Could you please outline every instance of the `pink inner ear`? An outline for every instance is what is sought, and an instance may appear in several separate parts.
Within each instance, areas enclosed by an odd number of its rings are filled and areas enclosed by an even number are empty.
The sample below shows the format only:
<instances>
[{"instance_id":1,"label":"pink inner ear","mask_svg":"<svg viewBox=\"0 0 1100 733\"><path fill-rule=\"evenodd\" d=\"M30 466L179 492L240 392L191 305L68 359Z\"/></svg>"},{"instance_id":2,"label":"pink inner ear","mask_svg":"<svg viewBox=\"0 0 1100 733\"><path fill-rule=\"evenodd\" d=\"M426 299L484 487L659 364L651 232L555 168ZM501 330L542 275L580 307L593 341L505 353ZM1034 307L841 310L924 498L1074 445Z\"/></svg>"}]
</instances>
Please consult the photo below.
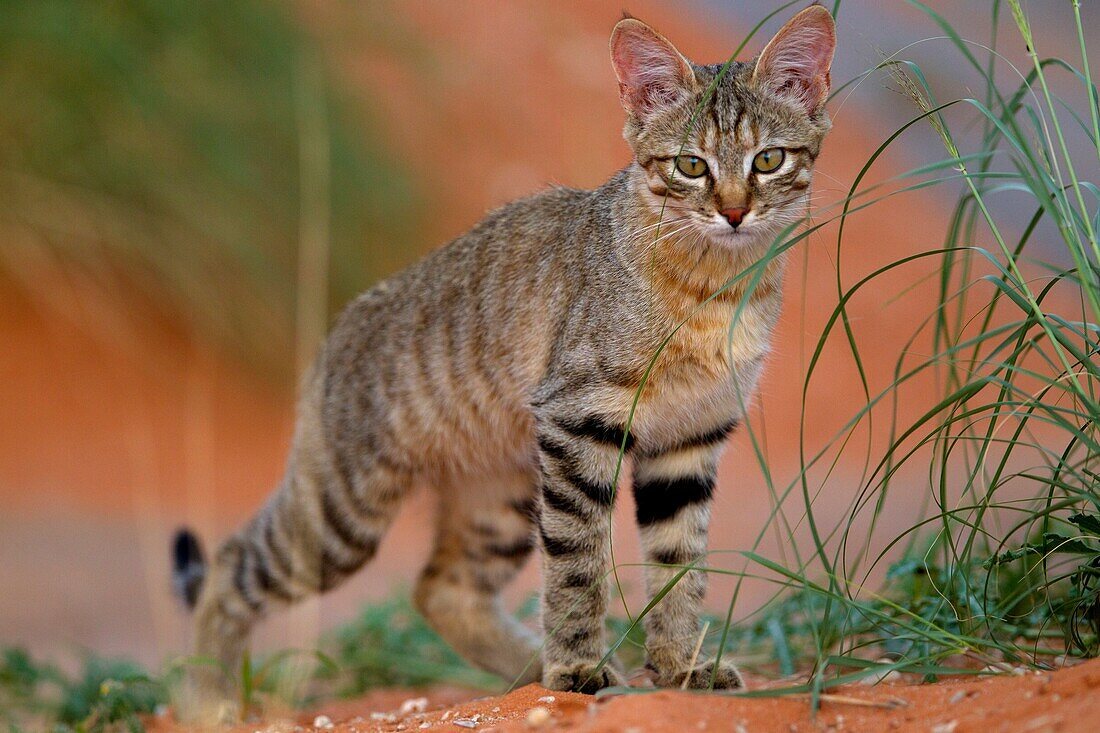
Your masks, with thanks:
<instances>
[{"instance_id":1,"label":"pink inner ear","mask_svg":"<svg viewBox=\"0 0 1100 733\"><path fill-rule=\"evenodd\" d=\"M676 103L686 92L692 76L690 68L677 50L648 27L637 21L626 21L618 26L612 41L612 61L619 83L621 100L625 108L636 114L645 115Z\"/></svg>"},{"instance_id":2,"label":"pink inner ear","mask_svg":"<svg viewBox=\"0 0 1100 733\"><path fill-rule=\"evenodd\" d=\"M779 95L790 99L812 113L823 103L828 92L830 81L829 72L835 46L835 34L831 18L823 8L814 6L795 17L773 38L759 58L754 76L764 87Z\"/></svg>"}]
</instances>

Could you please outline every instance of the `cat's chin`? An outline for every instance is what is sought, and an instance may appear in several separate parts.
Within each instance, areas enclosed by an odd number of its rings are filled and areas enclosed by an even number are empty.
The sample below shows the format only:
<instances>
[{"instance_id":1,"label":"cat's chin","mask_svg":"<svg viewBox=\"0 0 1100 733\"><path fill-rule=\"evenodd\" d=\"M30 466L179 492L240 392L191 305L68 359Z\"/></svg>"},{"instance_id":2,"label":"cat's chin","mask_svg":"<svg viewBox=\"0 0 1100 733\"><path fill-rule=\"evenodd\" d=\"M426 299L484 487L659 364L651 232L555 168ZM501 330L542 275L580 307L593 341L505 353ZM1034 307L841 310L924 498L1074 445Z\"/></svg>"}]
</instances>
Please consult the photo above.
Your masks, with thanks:
<instances>
[{"instance_id":1,"label":"cat's chin","mask_svg":"<svg viewBox=\"0 0 1100 733\"><path fill-rule=\"evenodd\" d=\"M710 243L720 246L739 249L769 244L771 236L765 227L752 225L740 227L735 229L725 225L708 225L702 228L704 234Z\"/></svg>"}]
</instances>

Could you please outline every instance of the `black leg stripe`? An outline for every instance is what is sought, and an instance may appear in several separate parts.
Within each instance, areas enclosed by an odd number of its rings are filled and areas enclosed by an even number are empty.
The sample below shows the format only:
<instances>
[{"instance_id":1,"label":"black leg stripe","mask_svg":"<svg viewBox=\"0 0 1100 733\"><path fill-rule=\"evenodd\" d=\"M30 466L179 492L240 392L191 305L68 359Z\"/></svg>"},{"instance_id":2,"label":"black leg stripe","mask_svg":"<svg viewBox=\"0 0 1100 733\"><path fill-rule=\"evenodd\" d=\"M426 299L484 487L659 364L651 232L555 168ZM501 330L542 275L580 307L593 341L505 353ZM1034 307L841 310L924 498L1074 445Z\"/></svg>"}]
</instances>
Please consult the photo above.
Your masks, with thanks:
<instances>
[{"instance_id":1,"label":"black leg stripe","mask_svg":"<svg viewBox=\"0 0 1100 733\"><path fill-rule=\"evenodd\" d=\"M233 578L234 585L240 596L253 611L260 611L263 605L261 600L253 598L247 586L246 579L246 553L244 547L238 547L237 552L237 558Z\"/></svg>"},{"instance_id":2,"label":"black leg stripe","mask_svg":"<svg viewBox=\"0 0 1100 733\"><path fill-rule=\"evenodd\" d=\"M560 420L556 421L560 428L575 437L585 439L621 450L623 444L625 431L623 427L611 424L594 415L590 415L576 419ZM626 435L626 452L630 451L633 444L633 435Z\"/></svg>"},{"instance_id":3,"label":"black leg stripe","mask_svg":"<svg viewBox=\"0 0 1100 733\"><path fill-rule=\"evenodd\" d=\"M596 585L598 578L584 573L574 572L567 575L564 579L562 584L564 588L587 589Z\"/></svg>"},{"instance_id":4,"label":"black leg stripe","mask_svg":"<svg viewBox=\"0 0 1100 733\"><path fill-rule=\"evenodd\" d=\"M612 485L591 482L579 475L569 472L565 477L568 484L577 490L582 496L599 509L608 509L614 504L615 492ZM572 497L549 485L544 487L543 493L547 500L547 504L558 510L577 516L585 516L591 510Z\"/></svg>"},{"instance_id":5,"label":"black leg stripe","mask_svg":"<svg viewBox=\"0 0 1100 733\"><path fill-rule=\"evenodd\" d=\"M497 557L509 560L519 560L528 556L528 555L533 548L534 540L532 536L528 536L511 544L490 544L485 546L485 550L490 554Z\"/></svg>"},{"instance_id":6,"label":"black leg stripe","mask_svg":"<svg viewBox=\"0 0 1100 733\"><path fill-rule=\"evenodd\" d=\"M553 486L545 485L542 492L544 504L550 508L565 514L576 517L586 517L588 513L587 509L572 497L561 492Z\"/></svg>"},{"instance_id":7,"label":"black leg stripe","mask_svg":"<svg viewBox=\"0 0 1100 733\"><path fill-rule=\"evenodd\" d=\"M286 555L282 547L277 544L275 534L275 515L273 511L267 515L263 534L264 542L269 552L273 559L278 571L284 576L288 578L292 577L292 569L290 560Z\"/></svg>"},{"instance_id":8,"label":"black leg stripe","mask_svg":"<svg viewBox=\"0 0 1100 733\"><path fill-rule=\"evenodd\" d=\"M540 527L540 534L543 548L547 555L554 557L558 557L570 554L574 554L585 549L580 545L567 539L562 539L551 537L546 533L545 529Z\"/></svg>"},{"instance_id":9,"label":"black leg stripe","mask_svg":"<svg viewBox=\"0 0 1100 733\"><path fill-rule=\"evenodd\" d=\"M566 447L543 435L539 435L537 440L540 450L547 456L560 462L572 460L570 455Z\"/></svg>"},{"instance_id":10,"label":"black leg stripe","mask_svg":"<svg viewBox=\"0 0 1100 733\"><path fill-rule=\"evenodd\" d=\"M474 533L482 537L489 539L497 537L499 534L499 530L497 526L490 523L475 521L474 520L470 526Z\"/></svg>"},{"instance_id":11,"label":"black leg stripe","mask_svg":"<svg viewBox=\"0 0 1100 733\"><path fill-rule=\"evenodd\" d=\"M678 550L673 549L671 550L662 550L653 552L651 556L651 561L665 565L686 565L690 563L692 559L687 557L684 553Z\"/></svg>"},{"instance_id":12,"label":"black leg stripe","mask_svg":"<svg viewBox=\"0 0 1100 733\"><path fill-rule=\"evenodd\" d=\"M615 496L614 487L610 484L594 482L590 481L576 472L570 471L566 476L568 481L591 502L602 508L610 508L613 504Z\"/></svg>"},{"instance_id":13,"label":"black leg stripe","mask_svg":"<svg viewBox=\"0 0 1100 733\"><path fill-rule=\"evenodd\" d=\"M357 553L364 553L373 543L372 539L362 537L354 525L354 520L348 516L337 507L327 488L321 492L321 498L324 520L327 526L333 530L346 547Z\"/></svg>"},{"instance_id":14,"label":"black leg stripe","mask_svg":"<svg viewBox=\"0 0 1100 733\"><path fill-rule=\"evenodd\" d=\"M674 453L679 451L715 445L725 440L740 425L739 420L734 419L726 423L706 432L688 438L681 442L651 454L646 454L650 457L654 457L668 453Z\"/></svg>"},{"instance_id":15,"label":"black leg stripe","mask_svg":"<svg viewBox=\"0 0 1100 733\"><path fill-rule=\"evenodd\" d=\"M252 550L253 561L255 565L255 575L257 584L259 588L263 593L276 596L282 600L289 602L292 598L278 578L274 577L271 572L264 557L260 553L258 548L253 547Z\"/></svg>"},{"instance_id":16,"label":"black leg stripe","mask_svg":"<svg viewBox=\"0 0 1100 733\"><path fill-rule=\"evenodd\" d=\"M339 482L343 485L346 495L349 496L353 495L355 491L355 481L356 469L351 463L350 459L344 451L334 448L332 451L336 470Z\"/></svg>"},{"instance_id":17,"label":"black leg stripe","mask_svg":"<svg viewBox=\"0 0 1100 733\"><path fill-rule=\"evenodd\" d=\"M516 513L533 521L537 520L539 512L537 498L533 495L513 501L510 506Z\"/></svg>"},{"instance_id":18,"label":"black leg stripe","mask_svg":"<svg viewBox=\"0 0 1100 733\"><path fill-rule=\"evenodd\" d=\"M556 642L567 648L573 648L583 643L591 640L601 632L598 625L594 627L588 624L583 624L570 629L559 629Z\"/></svg>"},{"instance_id":19,"label":"black leg stripe","mask_svg":"<svg viewBox=\"0 0 1100 733\"><path fill-rule=\"evenodd\" d=\"M377 543L372 542L364 551L363 555L346 561L338 559L326 548L322 551L321 564L320 591L326 591L332 588L341 580L362 566L368 556L374 553Z\"/></svg>"},{"instance_id":20,"label":"black leg stripe","mask_svg":"<svg viewBox=\"0 0 1100 733\"><path fill-rule=\"evenodd\" d=\"M575 488L590 501L602 508L608 508L613 504L615 493L612 484L591 481L581 473L575 459L571 457L565 449L561 449L560 453L545 452L548 462L553 462L564 479Z\"/></svg>"},{"instance_id":21,"label":"black leg stripe","mask_svg":"<svg viewBox=\"0 0 1100 733\"><path fill-rule=\"evenodd\" d=\"M712 497L715 481L714 477L687 476L674 479L651 480L637 483L634 488L636 500L636 514L639 525L645 526L673 518L683 507L707 501Z\"/></svg>"},{"instance_id":22,"label":"black leg stripe","mask_svg":"<svg viewBox=\"0 0 1100 733\"><path fill-rule=\"evenodd\" d=\"M734 419L707 432L690 439L684 443L684 447L700 447L712 445L724 441L739 425L739 421Z\"/></svg>"}]
</instances>

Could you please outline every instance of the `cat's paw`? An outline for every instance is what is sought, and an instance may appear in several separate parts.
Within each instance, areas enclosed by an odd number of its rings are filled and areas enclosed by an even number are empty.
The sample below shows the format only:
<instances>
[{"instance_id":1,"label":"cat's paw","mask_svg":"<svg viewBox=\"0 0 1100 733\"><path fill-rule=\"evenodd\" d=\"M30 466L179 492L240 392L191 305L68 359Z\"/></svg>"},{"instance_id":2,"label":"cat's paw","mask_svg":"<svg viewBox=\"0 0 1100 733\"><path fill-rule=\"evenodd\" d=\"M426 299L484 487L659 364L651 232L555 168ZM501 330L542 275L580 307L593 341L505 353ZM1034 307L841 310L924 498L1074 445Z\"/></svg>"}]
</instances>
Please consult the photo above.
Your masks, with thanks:
<instances>
[{"instance_id":1,"label":"cat's paw","mask_svg":"<svg viewBox=\"0 0 1100 733\"><path fill-rule=\"evenodd\" d=\"M608 666L598 669L596 664L558 665L550 664L546 665L542 682L543 686L551 690L593 694L604 688L622 685L623 683L617 672Z\"/></svg>"},{"instance_id":2,"label":"cat's paw","mask_svg":"<svg viewBox=\"0 0 1100 733\"><path fill-rule=\"evenodd\" d=\"M687 672L680 670L669 672L657 671L655 684L660 687L673 688L730 690L729 689L745 689L744 680L736 666L728 662L719 662L716 672L714 661L702 664ZM684 684L686 674L687 680L686 685Z\"/></svg>"},{"instance_id":3,"label":"cat's paw","mask_svg":"<svg viewBox=\"0 0 1100 733\"><path fill-rule=\"evenodd\" d=\"M187 669L181 684L173 690L172 702L176 718L185 724L197 726L203 729L239 722L241 718L241 710L238 701L239 697L233 682L217 668L209 666L195 666Z\"/></svg>"}]
</instances>

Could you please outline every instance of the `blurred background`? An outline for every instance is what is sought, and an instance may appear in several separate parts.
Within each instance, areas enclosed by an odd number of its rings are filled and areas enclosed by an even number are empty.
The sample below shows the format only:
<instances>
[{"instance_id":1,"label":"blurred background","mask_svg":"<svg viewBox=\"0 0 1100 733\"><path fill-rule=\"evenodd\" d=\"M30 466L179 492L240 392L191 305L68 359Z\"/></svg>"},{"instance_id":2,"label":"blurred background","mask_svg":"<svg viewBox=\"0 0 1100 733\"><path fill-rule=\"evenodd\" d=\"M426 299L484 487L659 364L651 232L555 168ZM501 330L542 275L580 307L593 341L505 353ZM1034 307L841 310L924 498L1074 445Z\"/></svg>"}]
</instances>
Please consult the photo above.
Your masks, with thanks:
<instances>
[{"instance_id":1,"label":"blurred background","mask_svg":"<svg viewBox=\"0 0 1100 733\"><path fill-rule=\"evenodd\" d=\"M175 527L191 524L211 546L256 510L279 477L292 430L295 381L337 310L349 297L467 229L492 207L553 184L591 188L629 161L606 41L625 4L620 0L575 2L167 0L0 0L0 406L0 644L20 644L47 655L89 649L155 663L187 648L186 616L169 595L168 544ZM849 220L841 253L828 226L801 245L792 260L785 311L752 423L775 484L789 484L799 468L799 423L807 454L826 444L865 401L855 364L842 346L824 349L819 372L829 375L802 403L802 384L816 336L837 300L837 276L848 285L878 266L940 243L956 190L941 188L906 194ZM902 47L917 61L943 100L968 94L966 78L945 60L939 27L908 3L846 0L840 5L834 85L853 79ZM407 505L374 563L335 593L265 625L258 647L303 646L364 603L409 586L429 550L432 498L424 491ZM833 99L834 131L818 164L815 205L841 200L867 158L891 132L919 111L879 73ZM936 301L933 273L918 266L880 280L849 307L872 392L889 382L898 356ZM722 61L776 4L743 0L630 1L624 7L661 30L694 61ZM749 439L741 434L724 458L711 547L746 550L767 527L771 503ZM921 124L874 165L870 184L945 156L934 130ZM858 450L814 483L823 516L843 514L864 467ZM934 3L965 37L987 44L994 29L985 3ZM903 475L913 492L894 492L881 529L907 527L927 496L927 477ZM1054 45L1072 10L1052 0L1030 5L1038 38ZM629 497L623 494L616 533L618 560L638 560ZM769 20L741 56L750 59L794 9ZM737 617L762 603L770 588L751 584L741 592ZM539 582L534 562L510 594L519 603ZM709 603L724 610L731 584L714 581ZM1002 216L1022 226L1031 211L1014 212L1008 199ZM764 539L762 554L782 555L782 540ZM1003 49L1015 63L1026 63L1019 43ZM624 573L629 599L637 600L637 577ZM740 568L735 555L719 556L714 565ZM920 409L919 390L900 410Z\"/></svg>"}]
</instances>

